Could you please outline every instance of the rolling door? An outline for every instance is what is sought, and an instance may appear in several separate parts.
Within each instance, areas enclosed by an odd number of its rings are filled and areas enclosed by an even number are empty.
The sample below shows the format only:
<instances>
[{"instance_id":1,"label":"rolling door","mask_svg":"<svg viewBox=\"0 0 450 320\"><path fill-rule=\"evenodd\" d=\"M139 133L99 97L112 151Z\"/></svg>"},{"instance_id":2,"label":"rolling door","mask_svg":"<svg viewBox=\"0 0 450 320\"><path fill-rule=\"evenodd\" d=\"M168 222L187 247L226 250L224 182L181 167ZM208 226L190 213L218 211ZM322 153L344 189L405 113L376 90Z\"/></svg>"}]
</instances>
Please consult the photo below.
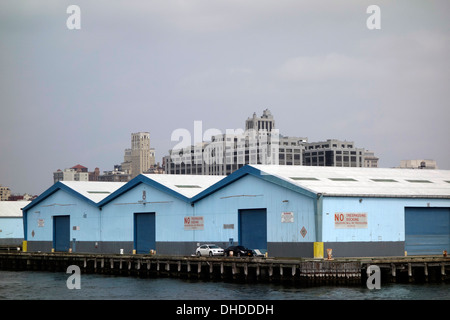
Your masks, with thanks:
<instances>
[{"instance_id":1,"label":"rolling door","mask_svg":"<svg viewBox=\"0 0 450 320\"><path fill-rule=\"evenodd\" d=\"M444 249L445 250L450 251L450 208L405 208L405 249L408 255L442 255Z\"/></svg>"},{"instance_id":2,"label":"rolling door","mask_svg":"<svg viewBox=\"0 0 450 320\"><path fill-rule=\"evenodd\" d=\"M156 250L156 238L155 217L155 213L135 213L134 239L134 246L137 254L138 253L148 254L151 249Z\"/></svg>"},{"instance_id":3,"label":"rolling door","mask_svg":"<svg viewBox=\"0 0 450 320\"><path fill-rule=\"evenodd\" d=\"M66 252L70 249L70 216L53 216L53 247L55 251L59 251Z\"/></svg>"},{"instance_id":4,"label":"rolling door","mask_svg":"<svg viewBox=\"0 0 450 320\"><path fill-rule=\"evenodd\" d=\"M239 244L246 247L250 249L267 249L267 220L266 209L251 209L247 210L239 210Z\"/></svg>"}]
</instances>

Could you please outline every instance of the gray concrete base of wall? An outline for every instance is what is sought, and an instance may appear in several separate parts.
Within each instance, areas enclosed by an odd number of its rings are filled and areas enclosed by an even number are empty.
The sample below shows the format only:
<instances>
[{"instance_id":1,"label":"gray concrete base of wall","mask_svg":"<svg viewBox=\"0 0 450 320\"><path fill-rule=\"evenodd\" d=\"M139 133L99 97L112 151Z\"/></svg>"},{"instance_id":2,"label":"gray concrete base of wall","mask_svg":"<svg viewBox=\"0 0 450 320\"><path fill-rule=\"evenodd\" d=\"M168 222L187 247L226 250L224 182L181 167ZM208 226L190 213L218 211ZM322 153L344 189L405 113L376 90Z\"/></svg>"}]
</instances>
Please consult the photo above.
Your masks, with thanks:
<instances>
[{"instance_id":1,"label":"gray concrete base of wall","mask_svg":"<svg viewBox=\"0 0 450 320\"><path fill-rule=\"evenodd\" d=\"M0 246L22 246L23 238L0 238Z\"/></svg>"},{"instance_id":2,"label":"gray concrete base of wall","mask_svg":"<svg viewBox=\"0 0 450 320\"><path fill-rule=\"evenodd\" d=\"M399 241L397 242L324 242L324 258L327 254L327 249L332 249L332 257L365 257L388 256L404 256L405 242ZM73 252L108 254L129 254L133 252L134 246L134 242L107 242L78 241L70 243ZM287 242L268 242L267 247L268 255L274 257L297 257L310 258L314 257L314 242L299 243ZM155 250L157 254L170 255L180 255L189 256L194 255L196 249L199 244L213 243L223 248L228 248L229 242L157 242ZM28 241L28 252L52 252L52 241Z\"/></svg>"}]
</instances>

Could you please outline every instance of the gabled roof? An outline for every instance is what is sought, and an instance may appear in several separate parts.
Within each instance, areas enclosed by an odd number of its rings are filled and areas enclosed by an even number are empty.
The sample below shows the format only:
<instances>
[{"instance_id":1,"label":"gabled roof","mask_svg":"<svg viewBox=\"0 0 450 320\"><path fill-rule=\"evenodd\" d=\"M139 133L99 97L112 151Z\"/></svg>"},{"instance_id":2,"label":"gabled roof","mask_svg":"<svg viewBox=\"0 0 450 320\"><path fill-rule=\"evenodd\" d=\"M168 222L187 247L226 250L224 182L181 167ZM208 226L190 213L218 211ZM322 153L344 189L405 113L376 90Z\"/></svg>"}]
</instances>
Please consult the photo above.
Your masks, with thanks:
<instances>
[{"instance_id":1,"label":"gabled roof","mask_svg":"<svg viewBox=\"0 0 450 320\"><path fill-rule=\"evenodd\" d=\"M147 175L142 175L174 191L179 193L188 198L191 198L212 185L225 178L225 176L203 175L179 175L157 174L151 174Z\"/></svg>"},{"instance_id":2,"label":"gabled roof","mask_svg":"<svg viewBox=\"0 0 450 320\"><path fill-rule=\"evenodd\" d=\"M53 185L45 191L23 209L25 211L31 208L44 200L59 190L63 190L74 196L91 204L92 205L96 206L98 202L99 202L119 188L126 184L122 182L96 182L88 181L90 182L72 181L59 181Z\"/></svg>"},{"instance_id":3,"label":"gabled roof","mask_svg":"<svg viewBox=\"0 0 450 320\"><path fill-rule=\"evenodd\" d=\"M192 175L180 175L158 174L140 174L125 185L104 199L99 204L100 207L105 205L122 194L142 183L153 187L159 190L172 195L184 201L189 202L191 198L224 178L225 176Z\"/></svg>"},{"instance_id":4,"label":"gabled roof","mask_svg":"<svg viewBox=\"0 0 450 320\"><path fill-rule=\"evenodd\" d=\"M325 196L354 196L385 197L450 198L450 170L444 170L407 169L389 168L355 168L333 167L291 166L269 166L257 165L253 167L260 170L262 174L266 174L279 177L291 183Z\"/></svg>"},{"instance_id":5,"label":"gabled roof","mask_svg":"<svg viewBox=\"0 0 450 320\"><path fill-rule=\"evenodd\" d=\"M355 168L304 166L262 165L246 165L193 198L193 203L247 175L251 175L287 188L311 197L324 196L343 196L388 197L443 198L450 198L450 170L434 170L375 168Z\"/></svg>"},{"instance_id":6,"label":"gabled roof","mask_svg":"<svg viewBox=\"0 0 450 320\"><path fill-rule=\"evenodd\" d=\"M99 203L102 200L121 187L126 184L123 182L104 182L90 181L86 182L78 181L62 181L60 182L77 192L84 197L89 200L95 203Z\"/></svg>"},{"instance_id":7,"label":"gabled roof","mask_svg":"<svg viewBox=\"0 0 450 320\"><path fill-rule=\"evenodd\" d=\"M265 173L255 166L249 165L245 165L225 178L219 181L207 189L193 197L190 201L194 202L198 201L217 191L238 180L245 176L250 175L278 185L294 191L309 197L315 198L316 194L311 190L301 187L286 180L277 176Z\"/></svg>"},{"instance_id":8,"label":"gabled roof","mask_svg":"<svg viewBox=\"0 0 450 320\"><path fill-rule=\"evenodd\" d=\"M16 217L22 217L22 211L21 209L28 205L31 201L0 201L0 218L5 217L9 218Z\"/></svg>"}]
</instances>

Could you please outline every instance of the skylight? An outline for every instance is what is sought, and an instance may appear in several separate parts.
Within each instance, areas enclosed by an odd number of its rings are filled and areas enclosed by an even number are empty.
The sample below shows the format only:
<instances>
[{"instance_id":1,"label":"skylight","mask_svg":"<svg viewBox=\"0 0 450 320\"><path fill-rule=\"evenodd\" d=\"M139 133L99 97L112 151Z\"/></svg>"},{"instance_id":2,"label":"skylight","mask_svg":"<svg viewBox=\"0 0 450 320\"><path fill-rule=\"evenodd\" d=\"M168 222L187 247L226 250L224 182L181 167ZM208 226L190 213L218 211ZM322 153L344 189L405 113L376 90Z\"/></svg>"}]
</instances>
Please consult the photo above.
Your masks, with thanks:
<instances>
[{"instance_id":1,"label":"skylight","mask_svg":"<svg viewBox=\"0 0 450 320\"><path fill-rule=\"evenodd\" d=\"M176 187L181 188L201 188L201 186L195 185L175 185Z\"/></svg>"},{"instance_id":2,"label":"skylight","mask_svg":"<svg viewBox=\"0 0 450 320\"><path fill-rule=\"evenodd\" d=\"M294 180L309 181L319 181L319 179L312 177L289 177Z\"/></svg>"},{"instance_id":3,"label":"skylight","mask_svg":"<svg viewBox=\"0 0 450 320\"><path fill-rule=\"evenodd\" d=\"M427 180L405 180L411 183L432 183L431 181Z\"/></svg>"},{"instance_id":4,"label":"skylight","mask_svg":"<svg viewBox=\"0 0 450 320\"><path fill-rule=\"evenodd\" d=\"M87 191L87 193L94 194L109 194L112 192L106 191Z\"/></svg>"},{"instance_id":5,"label":"skylight","mask_svg":"<svg viewBox=\"0 0 450 320\"><path fill-rule=\"evenodd\" d=\"M399 182L393 179L371 179L372 181L377 182Z\"/></svg>"}]
</instances>

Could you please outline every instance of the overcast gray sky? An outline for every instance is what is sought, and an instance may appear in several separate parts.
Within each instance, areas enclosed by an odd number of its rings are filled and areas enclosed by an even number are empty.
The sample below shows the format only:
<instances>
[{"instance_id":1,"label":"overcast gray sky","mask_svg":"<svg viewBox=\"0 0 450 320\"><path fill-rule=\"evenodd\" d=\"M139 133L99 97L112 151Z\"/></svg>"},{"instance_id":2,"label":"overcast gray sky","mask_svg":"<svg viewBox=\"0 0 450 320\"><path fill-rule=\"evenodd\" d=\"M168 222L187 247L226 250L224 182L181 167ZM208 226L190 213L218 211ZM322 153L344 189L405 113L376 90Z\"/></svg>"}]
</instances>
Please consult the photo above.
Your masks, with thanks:
<instances>
[{"instance_id":1,"label":"overcast gray sky","mask_svg":"<svg viewBox=\"0 0 450 320\"><path fill-rule=\"evenodd\" d=\"M92 170L97 167L104 171L123 161L123 149L130 147L131 132L148 131L159 161L178 142L170 140L174 129L185 128L192 132L196 120L203 121L203 131L213 127L222 130L243 128L246 118L267 108L271 110L281 134L306 137L312 142L332 138L354 141L356 146L372 150L380 159L380 167L398 166L403 159L435 159L440 169L450 169L449 125L450 69L450 1L378 0L198 0L118 1L1 0L0 8L0 184L11 188L13 193L41 193L53 184L53 171L81 164ZM73 3L81 8L81 30L68 30L66 8ZM368 30L366 8L373 3L381 8L381 30Z\"/></svg>"}]
</instances>

